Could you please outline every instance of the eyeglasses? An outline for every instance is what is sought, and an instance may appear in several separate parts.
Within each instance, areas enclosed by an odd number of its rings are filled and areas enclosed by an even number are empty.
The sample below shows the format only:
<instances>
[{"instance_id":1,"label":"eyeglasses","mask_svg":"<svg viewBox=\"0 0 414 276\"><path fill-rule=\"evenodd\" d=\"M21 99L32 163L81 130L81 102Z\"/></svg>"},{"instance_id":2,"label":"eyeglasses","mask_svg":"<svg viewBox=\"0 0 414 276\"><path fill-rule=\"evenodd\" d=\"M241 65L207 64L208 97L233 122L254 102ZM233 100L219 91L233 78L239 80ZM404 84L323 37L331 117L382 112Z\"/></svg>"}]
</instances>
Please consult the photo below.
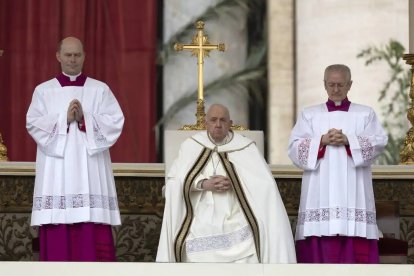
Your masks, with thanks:
<instances>
[{"instance_id":1,"label":"eyeglasses","mask_svg":"<svg viewBox=\"0 0 414 276\"><path fill-rule=\"evenodd\" d=\"M349 82L340 83L336 83L328 82L325 81L325 83L327 86L328 87L333 89L334 88L338 87L339 89L342 88L346 87L349 83Z\"/></svg>"}]
</instances>

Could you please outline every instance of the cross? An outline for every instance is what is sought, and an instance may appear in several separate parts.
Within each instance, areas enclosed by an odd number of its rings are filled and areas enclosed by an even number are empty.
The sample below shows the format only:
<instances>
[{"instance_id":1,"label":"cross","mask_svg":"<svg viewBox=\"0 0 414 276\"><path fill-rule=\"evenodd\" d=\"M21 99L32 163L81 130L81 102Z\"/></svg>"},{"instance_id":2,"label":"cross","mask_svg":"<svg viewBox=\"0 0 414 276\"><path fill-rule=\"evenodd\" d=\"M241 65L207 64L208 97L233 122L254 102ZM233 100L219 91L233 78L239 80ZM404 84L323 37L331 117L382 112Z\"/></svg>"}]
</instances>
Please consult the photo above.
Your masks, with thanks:
<instances>
[{"instance_id":1,"label":"cross","mask_svg":"<svg viewBox=\"0 0 414 276\"><path fill-rule=\"evenodd\" d=\"M7 149L5 145L3 143L2 136L0 132L0 162L3 161L8 161L7 154ZM1 50L0 48L0 58L3 54L4 50Z\"/></svg>"},{"instance_id":2,"label":"cross","mask_svg":"<svg viewBox=\"0 0 414 276\"><path fill-rule=\"evenodd\" d=\"M177 43L173 46L176 51L189 50L192 52L192 56L197 56L198 64L198 90L197 111L196 115L197 119L197 125L186 125L181 129L190 130L198 130L205 129L205 116L204 105L203 82L203 69L204 57L208 57L210 51L214 50L225 51L225 44L212 44L208 41L208 37L203 33L204 25L203 21L196 22L197 34L193 38L191 44L185 44Z\"/></svg>"}]
</instances>

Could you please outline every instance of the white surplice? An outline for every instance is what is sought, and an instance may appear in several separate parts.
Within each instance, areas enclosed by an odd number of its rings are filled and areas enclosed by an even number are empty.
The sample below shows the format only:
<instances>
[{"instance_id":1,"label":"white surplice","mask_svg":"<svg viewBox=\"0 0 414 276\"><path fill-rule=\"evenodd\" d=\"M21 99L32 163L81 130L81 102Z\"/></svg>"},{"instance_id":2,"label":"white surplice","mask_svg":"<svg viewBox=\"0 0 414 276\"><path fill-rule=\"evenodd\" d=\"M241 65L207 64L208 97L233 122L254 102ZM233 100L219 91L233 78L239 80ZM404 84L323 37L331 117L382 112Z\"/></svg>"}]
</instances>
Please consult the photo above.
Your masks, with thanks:
<instances>
[{"instance_id":1,"label":"white surplice","mask_svg":"<svg viewBox=\"0 0 414 276\"><path fill-rule=\"evenodd\" d=\"M183 187L187 178L195 168L203 150L208 149L212 151L191 184L190 198L191 202L191 210L194 214L185 239L183 262L237 262L241 260L248 262L259 259L263 263L287 263L296 262L293 239L288 218L274 179L267 164L252 141L236 133L228 144L217 146L209 140L207 133L203 131L188 139L182 144L178 156L167 175L166 192L166 201L163 222L157 256L157 262L176 262L175 248L179 232L185 227L186 209ZM233 190L225 192L216 192L197 190L197 183L214 175L227 175L223 162L219 157L219 153L228 155L228 160L232 165L243 190L248 205L252 211L258 225L258 230L256 235L260 240L259 250L255 247L254 234L243 212L240 201Z\"/></svg>"},{"instance_id":2,"label":"white surplice","mask_svg":"<svg viewBox=\"0 0 414 276\"><path fill-rule=\"evenodd\" d=\"M371 165L375 159L385 148L388 138L373 110L369 107L351 103L348 112L340 111L328 112L326 104L317 105L305 109L299 117L290 137L288 153L295 165L304 169L298 218L296 230L296 240L300 240L310 236L332 236L336 235L364 237L370 239L378 239L378 231L376 221L375 203L372 182ZM317 159L321 138L331 128L342 129L343 133L347 136L352 157L348 156L344 146L327 146L324 158Z\"/></svg>"},{"instance_id":3,"label":"white surplice","mask_svg":"<svg viewBox=\"0 0 414 276\"><path fill-rule=\"evenodd\" d=\"M123 127L124 119L123 114L117 101L108 86L104 83L91 78L87 78L84 86L68 86L62 87L56 78L43 83L36 87L27 115L26 128L37 144L36 174L31 225L56 224L67 224L83 222L93 222L114 225L120 225L120 217L109 149L116 141L120 135ZM69 104L73 99L78 99L82 105L87 132L79 131L77 121L67 125L67 112Z\"/></svg>"}]
</instances>

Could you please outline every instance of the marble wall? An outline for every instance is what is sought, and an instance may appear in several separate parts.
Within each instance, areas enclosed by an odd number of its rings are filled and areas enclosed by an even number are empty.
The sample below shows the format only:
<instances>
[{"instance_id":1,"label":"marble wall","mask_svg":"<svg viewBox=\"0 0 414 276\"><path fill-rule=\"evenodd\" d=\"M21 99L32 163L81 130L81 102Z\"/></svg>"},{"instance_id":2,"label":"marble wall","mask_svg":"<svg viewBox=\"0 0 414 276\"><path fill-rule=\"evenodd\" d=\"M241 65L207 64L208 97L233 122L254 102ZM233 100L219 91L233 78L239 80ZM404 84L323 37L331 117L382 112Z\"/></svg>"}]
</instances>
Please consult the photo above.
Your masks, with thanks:
<instances>
[{"instance_id":1,"label":"marble wall","mask_svg":"<svg viewBox=\"0 0 414 276\"><path fill-rule=\"evenodd\" d=\"M269 108L269 162L273 164L292 164L286 153L288 141L288 137L284 132L289 133L297 115L304 107L326 101L326 92L323 86L323 71L327 65L335 63L347 64L352 70L353 86L348 96L351 101L371 106L380 114L379 93L385 83L390 77L389 67L383 62L379 62L367 67L364 59L357 58L358 53L371 46L384 46L392 39L399 41L405 47L408 54L408 26L408 0L296 0L286 0L276 1L268 0L269 27L269 72L270 94L272 98Z\"/></svg>"}]
</instances>

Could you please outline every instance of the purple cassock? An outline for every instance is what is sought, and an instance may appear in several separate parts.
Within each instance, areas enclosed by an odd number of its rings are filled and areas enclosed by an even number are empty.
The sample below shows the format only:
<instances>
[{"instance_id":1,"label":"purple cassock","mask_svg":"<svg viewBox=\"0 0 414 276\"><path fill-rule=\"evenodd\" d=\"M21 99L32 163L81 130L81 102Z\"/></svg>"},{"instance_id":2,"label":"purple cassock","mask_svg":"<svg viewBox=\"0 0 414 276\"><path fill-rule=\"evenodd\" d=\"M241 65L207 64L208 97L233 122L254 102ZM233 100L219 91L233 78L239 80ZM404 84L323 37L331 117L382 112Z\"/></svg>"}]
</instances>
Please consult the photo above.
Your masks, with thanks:
<instances>
[{"instance_id":1,"label":"purple cassock","mask_svg":"<svg viewBox=\"0 0 414 276\"><path fill-rule=\"evenodd\" d=\"M367 263L374 264L379 263L378 240L374 239L368 239L360 237L356 237L338 236L309 236L302 240L296 240L296 251L298 263ZM333 101L329 100L325 103L329 112L340 111L348 112L351 102L346 98L337 106Z\"/></svg>"},{"instance_id":2,"label":"purple cassock","mask_svg":"<svg viewBox=\"0 0 414 276\"><path fill-rule=\"evenodd\" d=\"M39 235L40 257L40 261L86 261L90 262L99 261L106 261L110 262L116 260L114 243L112 233L111 225L102 224L90 222L82 222L84 223L64 224L44 224L39 227ZM84 86L87 77L83 74L80 75L72 82L68 76L61 74L56 77L62 87L67 86Z\"/></svg>"}]
</instances>

